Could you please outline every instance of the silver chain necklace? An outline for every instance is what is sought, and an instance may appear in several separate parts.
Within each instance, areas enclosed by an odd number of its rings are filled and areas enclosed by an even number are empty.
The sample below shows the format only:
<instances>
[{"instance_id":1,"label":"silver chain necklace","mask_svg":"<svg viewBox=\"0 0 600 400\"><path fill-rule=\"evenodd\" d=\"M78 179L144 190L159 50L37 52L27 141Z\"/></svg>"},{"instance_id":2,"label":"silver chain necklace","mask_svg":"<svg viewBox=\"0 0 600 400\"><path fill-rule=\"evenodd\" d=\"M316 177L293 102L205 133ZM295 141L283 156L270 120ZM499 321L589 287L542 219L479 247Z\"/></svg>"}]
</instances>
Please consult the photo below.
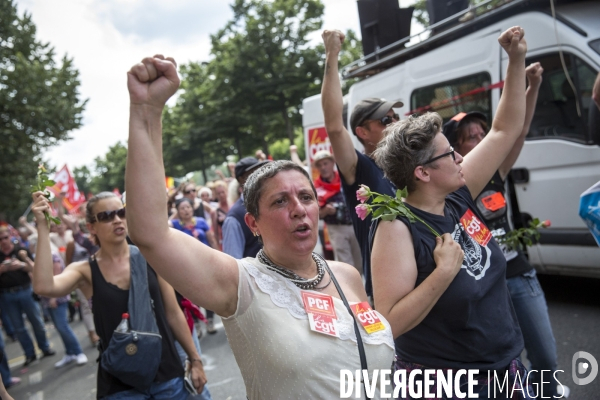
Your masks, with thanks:
<instances>
[{"instance_id":1,"label":"silver chain necklace","mask_svg":"<svg viewBox=\"0 0 600 400\"><path fill-rule=\"evenodd\" d=\"M267 266L267 269L277 273L286 278L296 285L299 289L308 290L323 289L316 286L322 281L325 274L325 268L323 264L325 261L315 253L312 253L312 258L315 262L317 267L317 274L314 278L306 279L301 277L294 272L284 267L278 265L271 261L262 249L261 249L256 257L259 261Z\"/></svg>"}]
</instances>

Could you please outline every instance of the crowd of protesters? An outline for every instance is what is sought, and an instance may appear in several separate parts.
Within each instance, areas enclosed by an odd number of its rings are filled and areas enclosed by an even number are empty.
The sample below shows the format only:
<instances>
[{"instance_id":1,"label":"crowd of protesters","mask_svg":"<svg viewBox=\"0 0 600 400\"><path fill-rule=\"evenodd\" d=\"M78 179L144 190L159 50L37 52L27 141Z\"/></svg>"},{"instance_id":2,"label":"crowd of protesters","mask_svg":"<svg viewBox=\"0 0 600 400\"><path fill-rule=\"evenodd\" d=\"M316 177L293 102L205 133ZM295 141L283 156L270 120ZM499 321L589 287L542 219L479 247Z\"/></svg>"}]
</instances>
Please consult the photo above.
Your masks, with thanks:
<instances>
[{"instance_id":1,"label":"crowd of protesters","mask_svg":"<svg viewBox=\"0 0 600 400\"><path fill-rule=\"evenodd\" d=\"M313 155L313 178L291 145L291 161L270 161L261 150L229 166L230 175L200 186L188 180L165 193L160 121L162 107L179 86L174 60L160 56L146 58L127 73L131 105L126 195L102 192L89 199L80 218L59 211L62 224L48 226L44 214L57 209L40 191L33 194L32 223L22 217L17 231L0 225L0 308L4 332L23 346L25 367L40 357L53 356L43 322L46 309L64 344L65 354L55 368L88 361L69 325L68 308L76 297L92 344L101 350L97 381L98 399L153 398L169 392L172 399L184 399L196 392L199 398L210 399L200 351L198 321L204 320L208 334L216 333L214 313L221 318L250 399L338 398L340 369L445 369L478 368L482 373L476 377L480 397L487 393L487 370L504 371L523 388L517 398L531 398L527 372L519 357L525 346L532 369L556 371L556 349L542 291L527 297L521 287L538 283L535 272L522 253L499 246L493 238L481 239L468 233L460 221L466 216L495 230L511 230L506 208L487 210L482 198L493 195L507 197L503 182L519 154L533 115L543 68L538 63L525 68L526 44L522 28L512 27L498 38L509 60L503 94L490 127L483 113L459 113L446 124L436 112L401 120L394 110L404 104L377 98L363 99L351 112L349 133L343 123L343 103L337 60L345 36L339 31L323 32L327 63L321 91L325 123L333 153L323 150ZM158 363L145 386L130 382L108 365L124 320L133 332L145 330L160 337ZM413 223L404 214L391 221L375 221L354 212L361 200L355 193L364 185L381 194L395 196L397 188L407 187L406 207L429 225ZM330 301L336 326L326 334L314 332L315 316L306 304L305 294L316 293ZM348 304L370 302L382 326L378 332L368 332L357 324ZM2 356L0 372L6 389L18 383ZM319 242L331 241L334 260L328 261L313 251ZM40 353L36 353L22 314L32 326ZM545 382L545 394L558 395L556 382ZM364 154L354 149L351 133L364 145ZM140 343L136 350L150 357L151 351ZM318 238L323 222L329 235ZM5 346L0 334L0 352Z\"/></svg>"}]
</instances>

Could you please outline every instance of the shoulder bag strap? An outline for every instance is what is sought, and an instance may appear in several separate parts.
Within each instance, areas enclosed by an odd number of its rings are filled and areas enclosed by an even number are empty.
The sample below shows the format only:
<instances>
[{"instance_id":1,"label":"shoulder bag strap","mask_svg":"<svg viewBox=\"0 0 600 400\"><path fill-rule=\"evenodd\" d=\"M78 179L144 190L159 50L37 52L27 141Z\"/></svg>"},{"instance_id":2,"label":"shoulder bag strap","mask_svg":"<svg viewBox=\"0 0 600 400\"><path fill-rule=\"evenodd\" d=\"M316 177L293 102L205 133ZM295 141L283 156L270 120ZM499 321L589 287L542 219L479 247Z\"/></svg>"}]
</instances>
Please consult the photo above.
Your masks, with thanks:
<instances>
[{"instance_id":1,"label":"shoulder bag strap","mask_svg":"<svg viewBox=\"0 0 600 400\"><path fill-rule=\"evenodd\" d=\"M159 333L154 313L153 304L149 291L147 263L139 250L136 246L130 245L130 269L131 279L129 293L128 307L130 315L130 322L133 329L137 331Z\"/></svg>"},{"instance_id":2,"label":"shoulder bag strap","mask_svg":"<svg viewBox=\"0 0 600 400\"><path fill-rule=\"evenodd\" d=\"M357 340L358 347L361 366L361 370L369 372L368 371L367 361L361 334L355 317L347 300L339 284L331 270L328 265L326 261L321 257L323 259L325 267L331 278L347 310L350 314L354 323L354 328ZM361 380L363 384L363 388L365 395L365 399L372 399L367 394L364 380L361 375Z\"/></svg>"}]
</instances>

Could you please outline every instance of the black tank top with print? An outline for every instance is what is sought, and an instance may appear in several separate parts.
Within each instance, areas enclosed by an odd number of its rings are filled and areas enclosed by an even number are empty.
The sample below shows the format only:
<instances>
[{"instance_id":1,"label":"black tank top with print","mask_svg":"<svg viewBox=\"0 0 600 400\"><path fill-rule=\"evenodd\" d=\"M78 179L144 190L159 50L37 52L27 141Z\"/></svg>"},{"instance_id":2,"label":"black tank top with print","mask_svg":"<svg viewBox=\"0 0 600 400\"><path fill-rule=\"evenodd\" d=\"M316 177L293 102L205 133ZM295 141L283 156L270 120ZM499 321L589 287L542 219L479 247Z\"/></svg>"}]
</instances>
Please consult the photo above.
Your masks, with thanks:
<instances>
[{"instance_id":1,"label":"black tank top with print","mask_svg":"<svg viewBox=\"0 0 600 400\"><path fill-rule=\"evenodd\" d=\"M524 346L521 332L512 304L505 279L506 261L500 248L483 222L466 186L446 196L444 216L432 214L407 205L413 213L428 223L438 234L450 233L456 242L460 244L465 254L462 267L452 282L420 324L395 339L396 354L401 360L420 364L430 368L471 368L485 370L493 370L507 367L514 358L518 357ZM410 223L405 217L398 218L407 225L412 235L414 253L417 265L417 276L415 287L421 284L436 268L433 252L436 246L435 235L421 222ZM376 220L372 230L378 229Z\"/></svg>"}]
</instances>

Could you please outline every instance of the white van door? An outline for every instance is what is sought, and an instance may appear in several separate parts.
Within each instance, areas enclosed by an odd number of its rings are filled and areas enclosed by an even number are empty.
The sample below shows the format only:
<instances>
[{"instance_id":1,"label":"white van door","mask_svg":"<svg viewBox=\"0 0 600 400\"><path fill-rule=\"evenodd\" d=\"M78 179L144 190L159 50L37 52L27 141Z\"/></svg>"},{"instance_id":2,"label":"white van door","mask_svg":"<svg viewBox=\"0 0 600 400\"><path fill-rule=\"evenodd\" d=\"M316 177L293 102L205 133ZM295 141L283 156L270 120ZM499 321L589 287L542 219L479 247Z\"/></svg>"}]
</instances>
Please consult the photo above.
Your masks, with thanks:
<instances>
[{"instance_id":1,"label":"white van door","mask_svg":"<svg viewBox=\"0 0 600 400\"><path fill-rule=\"evenodd\" d=\"M551 227L541 231L540 244L529 248L530 261L542 271L565 274L600 277L600 250L578 214L580 194L600 179L600 150L598 139L600 132L591 132L588 120L591 107L596 107L591 100L591 92L598 68L586 55L573 47L563 48L565 65L575 87L573 88L566 78L563 66L557 49L546 49L530 54L526 64L539 61L544 69L543 82L540 91L535 114L525 145L512 171L516 196L521 213L529 216L551 221Z\"/></svg>"}]
</instances>

